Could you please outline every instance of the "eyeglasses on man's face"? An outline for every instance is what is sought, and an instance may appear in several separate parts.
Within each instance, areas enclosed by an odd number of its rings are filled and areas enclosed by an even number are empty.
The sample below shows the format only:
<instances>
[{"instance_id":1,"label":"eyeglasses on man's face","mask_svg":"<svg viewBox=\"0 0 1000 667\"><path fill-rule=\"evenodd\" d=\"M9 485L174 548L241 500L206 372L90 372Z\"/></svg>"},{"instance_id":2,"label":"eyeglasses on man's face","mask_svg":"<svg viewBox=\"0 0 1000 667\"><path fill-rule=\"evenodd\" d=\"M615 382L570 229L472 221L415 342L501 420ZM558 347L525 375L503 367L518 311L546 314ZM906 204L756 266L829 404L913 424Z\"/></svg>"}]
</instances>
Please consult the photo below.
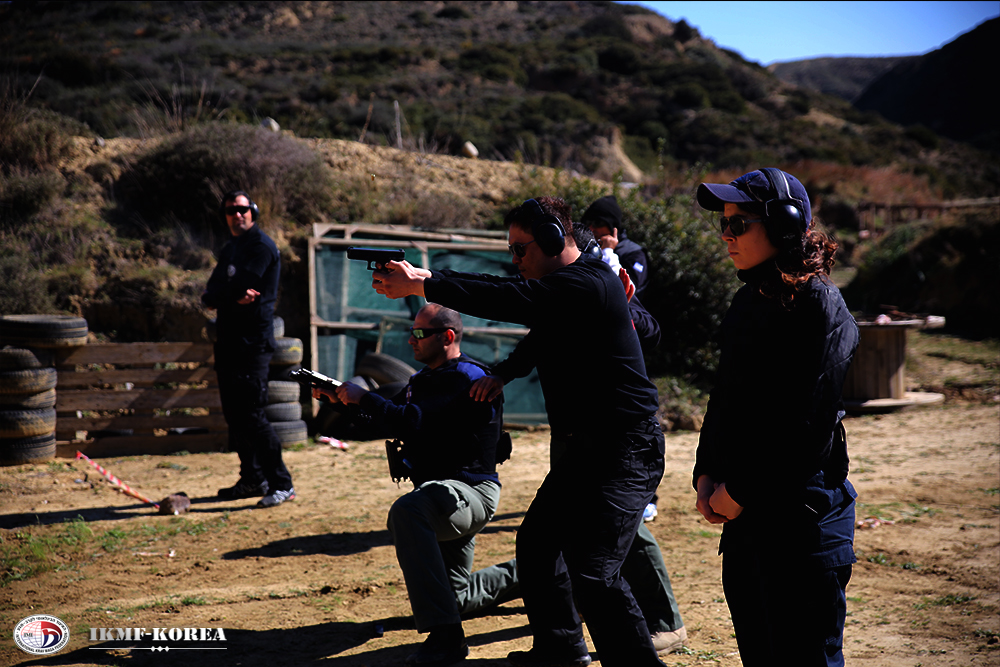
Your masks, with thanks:
<instances>
[{"instance_id":1,"label":"eyeglasses on man's face","mask_svg":"<svg viewBox=\"0 0 1000 667\"><path fill-rule=\"evenodd\" d=\"M239 214L246 214L250 210L250 206L240 205L229 205L224 208L226 215L233 216Z\"/></svg>"},{"instance_id":2,"label":"eyeglasses on man's face","mask_svg":"<svg viewBox=\"0 0 1000 667\"><path fill-rule=\"evenodd\" d=\"M418 340L422 340L432 335L442 333L450 330L454 331L454 329L450 327L438 327L434 328L418 327L409 327L408 330L413 337Z\"/></svg>"},{"instance_id":3,"label":"eyeglasses on man's face","mask_svg":"<svg viewBox=\"0 0 1000 667\"><path fill-rule=\"evenodd\" d=\"M761 222L763 218L752 218L741 215L736 215L732 216L723 216L719 218L720 228L720 233L725 234L726 228L728 227L732 236L737 237L745 233L751 223Z\"/></svg>"},{"instance_id":4,"label":"eyeglasses on man's face","mask_svg":"<svg viewBox=\"0 0 1000 667\"><path fill-rule=\"evenodd\" d=\"M524 243L516 243L508 244L508 248L509 252L518 257L523 258L526 254L527 250L527 246L535 242L532 240Z\"/></svg>"}]
</instances>

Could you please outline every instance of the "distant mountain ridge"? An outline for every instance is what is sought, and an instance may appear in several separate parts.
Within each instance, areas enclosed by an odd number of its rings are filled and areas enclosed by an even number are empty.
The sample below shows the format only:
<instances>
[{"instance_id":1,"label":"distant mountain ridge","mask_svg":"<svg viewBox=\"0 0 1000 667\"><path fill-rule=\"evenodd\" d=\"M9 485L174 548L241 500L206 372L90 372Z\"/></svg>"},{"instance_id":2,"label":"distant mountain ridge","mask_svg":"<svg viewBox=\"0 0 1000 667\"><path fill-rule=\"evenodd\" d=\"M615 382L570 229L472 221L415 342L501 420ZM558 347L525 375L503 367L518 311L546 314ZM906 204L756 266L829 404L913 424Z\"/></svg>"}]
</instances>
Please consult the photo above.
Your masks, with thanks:
<instances>
[{"instance_id":1,"label":"distant mountain ridge","mask_svg":"<svg viewBox=\"0 0 1000 667\"><path fill-rule=\"evenodd\" d=\"M996 91L996 49L1000 39L1000 17L984 22L943 47L916 59L902 62L868 86L855 102L857 109L877 111L889 120L903 125L922 124L940 135L963 141L994 152L1000 152L1000 133L997 128Z\"/></svg>"},{"instance_id":2,"label":"distant mountain ridge","mask_svg":"<svg viewBox=\"0 0 1000 667\"><path fill-rule=\"evenodd\" d=\"M992 89L997 78L994 70L996 61L995 48L1000 39L1000 17L986 21L942 47L924 55L886 58L821 58L772 64L768 69L780 79L794 85L837 96L851 102L861 111L874 111L891 121L905 126L922 125L942 136L972 144L981 149L1000 153L1000 133L997 128Z\"/></svg>"},{"instance_id":3,"label":"distant mountain ridge","mask_svg":"<svg viewBox=\"0 0 1000 667\"><path fill-rule=\"evenodd\" d=\"M873 57L828 57L776 63L768 66L768 70L787 83L839 97L852 103L874 81L900 63L919 58L919 56Z\"/></svg>"}]
</instances>

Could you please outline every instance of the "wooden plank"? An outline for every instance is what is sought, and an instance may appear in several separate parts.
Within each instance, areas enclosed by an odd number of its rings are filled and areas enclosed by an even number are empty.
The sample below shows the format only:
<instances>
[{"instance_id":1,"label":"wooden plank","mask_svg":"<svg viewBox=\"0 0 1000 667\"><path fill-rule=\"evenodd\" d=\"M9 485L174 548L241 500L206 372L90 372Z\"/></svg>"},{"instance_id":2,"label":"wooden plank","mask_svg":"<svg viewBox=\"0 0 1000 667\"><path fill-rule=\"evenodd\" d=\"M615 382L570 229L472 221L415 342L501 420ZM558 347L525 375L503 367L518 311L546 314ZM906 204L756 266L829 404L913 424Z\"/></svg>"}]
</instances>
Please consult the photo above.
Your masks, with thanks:
<instances>
[{"instance_id":1,"label":"wooden plank","mask_svg":"<svg viewBox=\"0 0 1000 667\"><path fill-rule=\"evenodd\" d=\"M214 360L214 352L212 343L177 342L173 343L140 343L101 344L90 344L77 347L56 349L54 354L56 367L70 369L77 365L104 364L111 364L141 366L151 366L158 363L185 362L210 363Z\"/></svg>"},{"instance_id":2,"label":"wooden plank","mask_svg":"<svg viewBox=\"0 0 1000 667\"><path fill-rule=\"evenodd\" d=\"M204 427L213 430L225 430L227 426L224 416L220 413L205 415L191 415L173 414L164 416L138 415L83 417L57 415L56 422L57 433L67 433L72 434L78 431L93 431L105 429L131 429L137 432L144 432L152 434L155 429L164 429L190 427Z\"/></svg>"},{"instance_id":3,"label":"wooden plank","mask_svg":"<svg viewBox=\"0 0 1000 667\"><path fill-rule=\"evenodd\" d=\"M228 434L224 432L196 435L160 436L134 436L102 438L84 442L57 442L57 456L73 458L78 450L91 458L120 456L163 455L186 451L193 453L212 452L222 452L227 450Z\"/></svg>"},{"instance_id":4,"label":"wooden plank","mask_svg":"<svg viewBox=\"0 0 1000 667\"><path fill-rule=\"evenodd\" d=\"M218 382L215 370L204 366L192 369L164 370L150 369L99 370L78 372L69 370L58 370L57 389L59 390L106 385L123 385L130 382L135 387L150 387L155 384L177 383L182 384L194 384L208 382L210 386L217 386Z\"/></svg>"},{"instance_id":5,"label":"wooden plank","mask_svg":"<svg viewBox=\"0 0 1000 667\"><path fill-rule=\"evenodd\" d=\"M142 410L188 408L202 407L207 408L221 408L221 401L218 389L161 389L142 388L124 391L57 390L57 411L133 409Z\"/></svg>"}]
</instances>

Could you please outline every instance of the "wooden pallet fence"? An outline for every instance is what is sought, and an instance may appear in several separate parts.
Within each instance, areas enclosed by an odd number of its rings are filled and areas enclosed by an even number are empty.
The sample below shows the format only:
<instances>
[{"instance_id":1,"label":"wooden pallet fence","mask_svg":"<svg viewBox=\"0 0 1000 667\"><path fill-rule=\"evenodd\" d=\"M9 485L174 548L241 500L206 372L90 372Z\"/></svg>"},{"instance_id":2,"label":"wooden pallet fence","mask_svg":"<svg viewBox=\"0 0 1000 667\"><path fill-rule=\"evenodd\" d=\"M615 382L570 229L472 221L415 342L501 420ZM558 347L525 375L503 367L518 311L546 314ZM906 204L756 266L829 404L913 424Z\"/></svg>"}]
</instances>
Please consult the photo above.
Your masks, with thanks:
<instances>
[{"instance_id":1,"label":"wooden pallet fence","mask_svg":"<svg viewBox=\"0 0 1000 667\"><path fill-rule=\"evenodd\" d=\"M74 456L78 449L91 457L189 452L225 451L228 435L226 423L222 414L216 375L212 369L213 349L210 343L155 343L93 344L55 350L53 364L57 370L56 405L57 456Z\"/></svg>"}]
</instances>

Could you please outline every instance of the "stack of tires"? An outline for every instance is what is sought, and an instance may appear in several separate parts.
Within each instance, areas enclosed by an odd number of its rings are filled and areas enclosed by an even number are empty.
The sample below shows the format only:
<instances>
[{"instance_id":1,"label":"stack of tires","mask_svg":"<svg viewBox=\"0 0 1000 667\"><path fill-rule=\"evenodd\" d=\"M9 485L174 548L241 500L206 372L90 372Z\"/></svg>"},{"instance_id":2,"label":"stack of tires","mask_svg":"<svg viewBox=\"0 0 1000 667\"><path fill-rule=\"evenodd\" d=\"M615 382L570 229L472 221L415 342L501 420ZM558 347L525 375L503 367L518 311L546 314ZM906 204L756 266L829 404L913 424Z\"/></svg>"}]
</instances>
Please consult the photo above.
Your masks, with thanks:
<instances>
[{"instance_id":1,"label":"stack of tires","mask_svg":"<svg viewBox=\"0 0 1000 667\"><path fill-rule=\"evenodd\" d=\"M268 394L268 404L265 408L266 415L283 447L307 442L308 436L305 423L302 419L301 387L298 383L288 379L288 372L301 367L303 356L303 345L300 339L284 336L285 328L283 317L275 316L273 322L273 333L277 344L269 369ZM212 342L216 342L216 323L213 318L206 324L205 337Z\"/></svg>"},{"instance_id":2,"label":"stack of tires","mask_svg":"<svg viewBox=\"0 0 1000 667\"><path fill-rule=\"evenodd\" d=\"M86 344L87 335L87 321L78 317L53 315L7 315L0 318L0 420L0 466L42 462L53 459L56 451L56 395L57 373L53 366L52 349Z\"/></svg>"},{"instance_id":3,"label":"stack of tires","mask_svg":"<svg viewBox=\"0 0 1000 667\"><path fill-rule=\"evenodd\" d=\"M270 365L268 388L268 404L265 408L265 413L283 447L304 443L308 441L307 423L302 418L301 385L288 379L290 371L300 368L303 357L303 345L301 339L284 336L284 323L281 317L275 317L274 331L276 346Z\"/></svg>"}]
</instances>

